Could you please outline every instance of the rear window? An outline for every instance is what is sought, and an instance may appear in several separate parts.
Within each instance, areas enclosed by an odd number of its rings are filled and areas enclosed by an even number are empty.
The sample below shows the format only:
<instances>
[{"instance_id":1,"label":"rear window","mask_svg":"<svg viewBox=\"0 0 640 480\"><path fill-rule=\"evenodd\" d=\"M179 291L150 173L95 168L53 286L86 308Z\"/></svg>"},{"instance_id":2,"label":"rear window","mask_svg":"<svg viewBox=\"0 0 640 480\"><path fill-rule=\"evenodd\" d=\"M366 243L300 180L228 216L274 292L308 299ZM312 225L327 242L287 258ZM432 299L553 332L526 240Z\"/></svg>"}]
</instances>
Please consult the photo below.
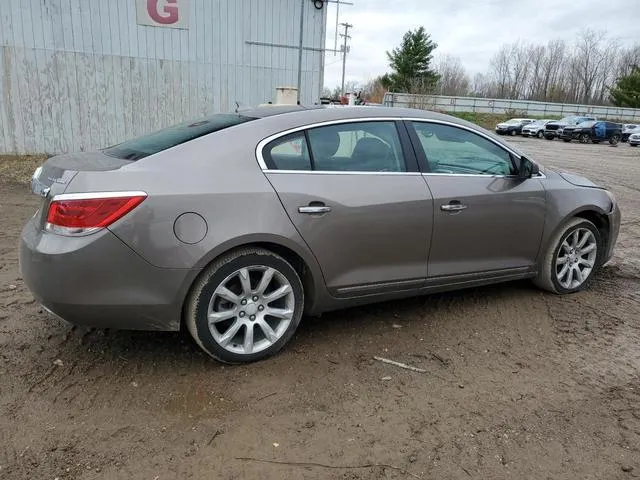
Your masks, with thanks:
<instances>
[{"instance_id":1,"label":"rear window","mask_svg":"<svg viewBox=\"0 0 640 480\"><path fill-rule=\"evenodd\" d=\"M219 114L195 120L178 124L144 135L104 149L102 152L113 157L126 160L135 161L200 137L232 126L241 124L256 119L236 114Z\"/></svg>"}]
</instances>

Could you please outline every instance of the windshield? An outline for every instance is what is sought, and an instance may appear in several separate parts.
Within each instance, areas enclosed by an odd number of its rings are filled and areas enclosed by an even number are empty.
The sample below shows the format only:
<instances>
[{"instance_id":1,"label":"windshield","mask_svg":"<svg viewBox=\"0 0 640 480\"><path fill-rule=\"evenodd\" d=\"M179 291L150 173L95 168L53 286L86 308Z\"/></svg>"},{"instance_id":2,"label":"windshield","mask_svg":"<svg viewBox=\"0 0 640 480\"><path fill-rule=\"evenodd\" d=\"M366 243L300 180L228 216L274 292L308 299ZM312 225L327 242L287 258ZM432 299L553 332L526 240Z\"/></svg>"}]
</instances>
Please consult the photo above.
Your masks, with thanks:
<instances>
[{"instance_id":1,"label":"windshield","mask_svg":"<svg viewBox=\"0 0 640 480\"><path fill-rule=\"evenodd\" d=\"M144 135L107 148L101 151L107 155L126 160L134 161L217 131L253 120L255 118L232 114L219 114L216 115L174 125L149 134Z\"/></svg>"},{"instance_id":2,"label":"windshield","mask_svg":"<svg viewBox=\"0 0 640 480\"><path fill-rule=\"evenodd\" d=\"M577 127L584 128L589 128L593 126L597 122L593 121L585 121L578 124Z\"/></svg>"}]
</instances>

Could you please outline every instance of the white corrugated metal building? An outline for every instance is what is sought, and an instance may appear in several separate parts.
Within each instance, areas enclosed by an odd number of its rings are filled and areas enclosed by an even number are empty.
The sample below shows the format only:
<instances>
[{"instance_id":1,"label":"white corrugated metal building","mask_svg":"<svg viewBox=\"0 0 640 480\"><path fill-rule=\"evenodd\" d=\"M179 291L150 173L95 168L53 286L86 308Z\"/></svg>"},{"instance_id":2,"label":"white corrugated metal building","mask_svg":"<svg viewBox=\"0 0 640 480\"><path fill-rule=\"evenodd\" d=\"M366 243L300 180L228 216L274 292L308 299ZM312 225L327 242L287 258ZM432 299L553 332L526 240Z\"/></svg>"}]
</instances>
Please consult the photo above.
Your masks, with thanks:
<instances>
[{"instance_id":1,"label":"white corrugated metal building","mask_svg":"<svg viewBox=\"0 0 640 480\"><path fill-rule=\"evenodd\" d=\"M243 105L254 105L274 100L276 87L297 85L301 9L304 4L301 104L317 103L322 89L325 34L327 13L326 3L310 0L0 0L0 153L55 153L100 148L175 123L213 113L234 110L236 101Z\"/></svg>"}]
</instances>

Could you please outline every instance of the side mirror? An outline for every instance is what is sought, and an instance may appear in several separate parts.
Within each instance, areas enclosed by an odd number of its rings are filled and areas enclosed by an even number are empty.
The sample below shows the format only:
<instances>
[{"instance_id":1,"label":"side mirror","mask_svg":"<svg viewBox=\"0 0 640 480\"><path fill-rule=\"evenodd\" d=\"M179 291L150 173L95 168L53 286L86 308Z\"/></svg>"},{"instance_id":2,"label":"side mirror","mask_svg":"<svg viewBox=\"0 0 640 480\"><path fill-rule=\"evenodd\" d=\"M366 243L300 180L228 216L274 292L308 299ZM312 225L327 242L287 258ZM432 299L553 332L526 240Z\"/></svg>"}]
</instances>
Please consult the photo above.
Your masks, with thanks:
<instances>
[{"instance_id":1,"label":"side mirror","mask_svg":"<svg viewBox=\"0 0 640 480\"><path fill-rule=\"evenodd\" d=\"M520 160L519 173L519 177L523 179L530 178L534 176L539 174L539 166L535 163L523 156Z\"/></svg>"}]
</instances>

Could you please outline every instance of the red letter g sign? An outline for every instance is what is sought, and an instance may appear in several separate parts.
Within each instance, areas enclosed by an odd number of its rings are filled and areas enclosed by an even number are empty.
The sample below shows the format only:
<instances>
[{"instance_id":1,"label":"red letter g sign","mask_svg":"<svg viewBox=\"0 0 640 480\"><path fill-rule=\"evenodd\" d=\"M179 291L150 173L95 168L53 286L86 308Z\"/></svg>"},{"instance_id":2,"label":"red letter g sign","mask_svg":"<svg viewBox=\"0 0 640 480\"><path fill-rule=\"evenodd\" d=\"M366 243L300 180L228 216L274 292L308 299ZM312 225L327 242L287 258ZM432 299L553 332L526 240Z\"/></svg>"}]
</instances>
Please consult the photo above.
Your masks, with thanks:
<instances>
[{"instance_id":1,"label":"red letter g sign","mask_svg":"<svg viewBox=\"0 0 640 480\"><path fill-rule=\"evenodd\" d=\"M160 0L147 0L147 8L149 16L156 22L162 24L171 24L176 23L179 19L179 15L178 0L165 0L166 4L163 8L163 14L160 13L158 9L158 4Z\"/></svg>"}]
</instances>

